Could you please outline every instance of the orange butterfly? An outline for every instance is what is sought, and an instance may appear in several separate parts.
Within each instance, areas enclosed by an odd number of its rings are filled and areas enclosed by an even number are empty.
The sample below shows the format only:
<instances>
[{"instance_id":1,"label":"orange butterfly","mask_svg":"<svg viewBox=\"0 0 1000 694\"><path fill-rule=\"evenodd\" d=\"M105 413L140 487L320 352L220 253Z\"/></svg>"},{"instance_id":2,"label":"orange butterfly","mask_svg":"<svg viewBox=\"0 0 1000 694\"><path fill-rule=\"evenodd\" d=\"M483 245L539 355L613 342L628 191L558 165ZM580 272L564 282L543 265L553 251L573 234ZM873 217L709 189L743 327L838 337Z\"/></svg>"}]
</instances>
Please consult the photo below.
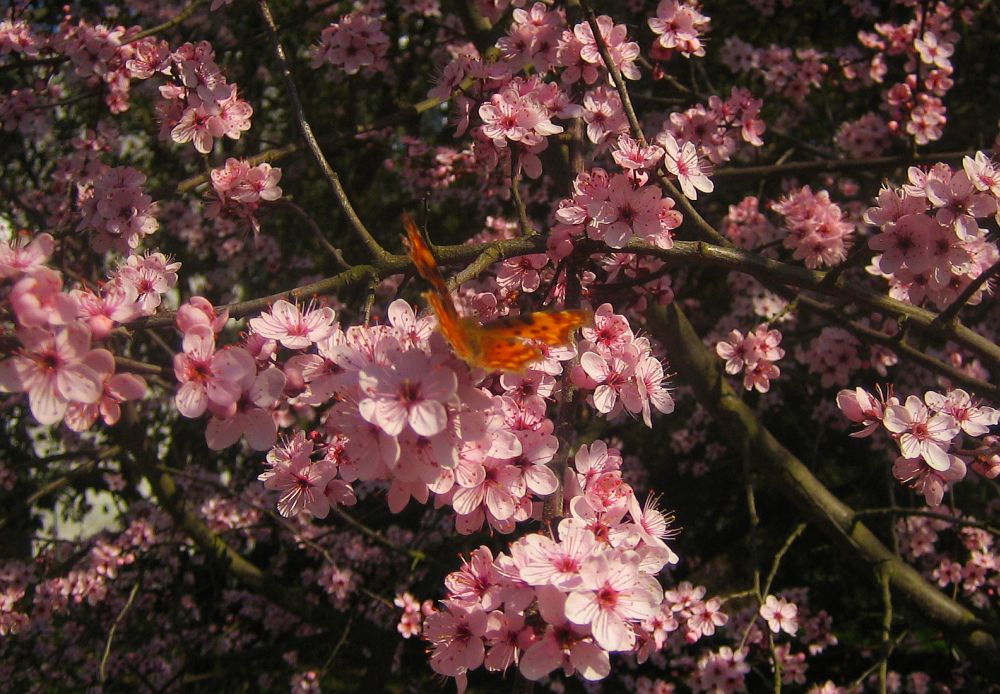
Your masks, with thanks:
<instances>
[{"instance_id":1,"label":"orange butterfly","mask_svg":"<svg viewBox=\"0 0 1000 694\"><path fill-rule=\"evenodd\" d=\"M594 317L591 311L582 309L536 312L516 317L504 318L481 326L473 320L459 316L436 260L412 218L404 212L403 220L406 229L410 256L421 276L431 284L433 290L423 293L438 317L439 328L458 356L471 365L493 370L519 372L544 355L537 342L553 347L566 345L571 341L572 333L579 327L593 324Z\"/></svg>"}]
</instances>

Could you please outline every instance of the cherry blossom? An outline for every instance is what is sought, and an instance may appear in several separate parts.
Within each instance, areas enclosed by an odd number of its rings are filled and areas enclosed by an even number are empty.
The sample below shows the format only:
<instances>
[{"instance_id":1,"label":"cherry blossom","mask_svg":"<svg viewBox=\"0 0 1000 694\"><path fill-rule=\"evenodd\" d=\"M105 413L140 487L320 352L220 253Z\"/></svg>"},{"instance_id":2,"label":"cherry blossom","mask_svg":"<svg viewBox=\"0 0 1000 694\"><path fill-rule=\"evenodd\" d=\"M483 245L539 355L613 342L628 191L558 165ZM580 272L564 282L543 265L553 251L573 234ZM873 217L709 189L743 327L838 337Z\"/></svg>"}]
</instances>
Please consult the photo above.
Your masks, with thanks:
<instances>
[{"instance_id":1,"label":"cherry blossom","mask_svg":"<svg viewBox=\"0 0 1000 694\"><path fill-rule=\"evenodd\" d=\"M776 634L782 631L794 635L798 629L797 614L798 610L795 604L769 594L760 608L760 614L768 624L771 631Z\"/></svg>"},{"instance_id":2,"label":"cherry blossom","mask_svg":"<svg viewBox=\"0 0 1000 694\"><path fill-rule=\"evenodd\" d=\"M214 334L210 328L204 325L195 325L186 332L183 341L183 351L174 356L174 373L181 385L175 397L177 408L185 417L198 418L208 409L215 417L228 418L235 414L242 391L240 383L249 374L255 372L253 358L242 348L232 348L216 351Z\"/></svg>"},{"instance_id":3,"label":"cherry blossom","mask_svg":"<svg viewBox=\"0 0 1000 694\"><path fill-rule=\"evenodd\" d=\"M569 594L566 604L566 616L572 623L591 626L595 640L599 645L609 651L630 650L635 643L635 633L627 623L632 620L640 621L652 617L662 596L658 584L653 591L648 583L640 582L638 567L638 555L609 558L604 554L587 560L581 570L582 585Z\"/></svg>"},{"instance_id":4,"label":"cherry blossom","mask_svg":"<svg viewBox=\"0 0 1000 694\"><path fill-rule=\"evenodd\" d=\"M657 142L661 144L665 150L664 163L667 170L678 178L679 183L685 196L693 200L697 198L698 191L709 193L714 190L714 183L707 177L706 172L702 167L694 143L690 142L679 143L671 133L661 133L657 138Z\"/></svg>"},{"instance_id":5,"label":"cherry blossom","mask_svg":"<svg viewBox=\"0 0 1000 694\"><path fill-rule=\"evenodd\" d=\"M389 435L398 435L407 424L420 436L433 436L443 431L447 423L447 413L445 407L456 396L457 380L453 372L441 366L433 366L422 351L411 348L401 355L391 369L386 367L371 367L359 373L359 386L366 396L360 403L361 412L367 421L377 424Z\"/></svg>"},{"instance_id":6,"label":"cherry blossom","mask_svg":"<svg viewBox=\"0 0 1000 694\"><path fill-rule=\"evenodd\" d=\"M276 340L289 349L304 349L331 336L335 329L334 323L335 313L330 307L314 308L310 306L303 311L296 305L283 300L277 300L269 312L262 313L259 317L249 320L250 327L263 337Z\"/></svg>"},{"instance_id":7,"label":"cherry blossom","mask_svg":"<svg viewBox=\"0 0 1000 694\"><path fill-rule=\"evenodd\" d=\"M103 378L87 361L94 350L90 349L90 335L87 329L78 325L68 325L51 331L43 328L23 328L17 332L17 337L22 346L18 354L0 362L0 388L4 392L25 392L28 396L31 412L40 423L46 425L56 424L63 419L71 402L89 404L99 402L103 392Z\"/></svg>"},{"instance_id":8,"label":"cherry blossom","mask_svg":"<svg viewBox=\"0 0 1000 694\"><path fill-rule=\"evenodd\" d=\"M951 466L947 452L952 440L959 433L960 428L955 418L948 414L938 413L931 415L918 397L910 395L903 405L890 405L886 407L883 422L888 430L899 435L900 450L905 458L923 458L934 470L947 471Z\"/></svg>"}]
</instances>

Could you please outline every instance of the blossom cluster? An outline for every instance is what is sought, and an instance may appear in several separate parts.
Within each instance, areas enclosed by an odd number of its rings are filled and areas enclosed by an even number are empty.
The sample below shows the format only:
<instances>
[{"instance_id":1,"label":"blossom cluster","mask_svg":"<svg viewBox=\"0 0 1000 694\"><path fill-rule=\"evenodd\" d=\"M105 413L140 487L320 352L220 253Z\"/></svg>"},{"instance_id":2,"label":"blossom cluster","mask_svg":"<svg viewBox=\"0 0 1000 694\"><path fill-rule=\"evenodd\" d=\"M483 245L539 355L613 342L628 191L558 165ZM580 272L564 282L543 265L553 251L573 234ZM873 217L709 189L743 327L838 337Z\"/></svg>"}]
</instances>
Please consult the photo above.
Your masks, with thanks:
<instances>
[{"instance_id":1,"label":"blossom cluster","mask_svg":"<svg viewBox=\"0 0 1000 694\"><path fill-rule=\"evenodd\" d=\"M699 158L709 160L702 165L706 169L710 163L716 165L729 161L741 142L757 147L763 146L762 136L765 131L765 124L761 117L762 100L754 98L751 92L745 88L733 87L728 98L711 96L706 104L697 104L683 111L674 112L669 115L656 139L661 144L674 140L680 150L686 149L688 144L693 145Z\"/></svg>"},{"instance_id":2,"label":"blossom cluster","mask_svg":"<svg viewBox=\"0 0 1000 694\"><path fill-rule=\"evenodd\" d=\"M636 238L662 248L670 248L673 244L671 230L680 226L682 218L672 198L664 196L661 189L655 184L646 184L626 174L611 174L599 167L576 176L573 185L574 197L560 201L555 216L558 222L551 232L549 240L550 253L557 258L565 257L572 249L572 239L585 234L592 239L602 241L612 248L623 248L631 239Z\"/></svg>"},{"instance_id":3,"label":"blossom cluster","mask_svg":"<svg viewBox=\"0 0 1000 694\"><path fill-rule=\"evenodd\" d=\"M740 248L749 249L757 249L781 238L779 230L760 209L760 200L755 196L747 196L735 205L730 205L722 228L727 238Z\"/></svg>"},{"instance_id":4,"label":"blossom cluster","mask_svg":"<svg viewBox=\"0 0 1000 694\"><path fill-rule=\"evenodd\" d=\"M824 54L812 48L803 48L793 49L773 44L766 48L758 48L734 36L725 39L722 49L722 58L731 69L738 74L759 75L763 80L769 92L778 93L796 103L800 104L804 102L810 91L821 86L823 78L830 71L828 66L824 61Z\"/></svg>"},{"instance_id":5,"label":"blossom cluster","mask_svg":"<svg viewBox=\"0 0 1000 694\"><path fill-rule=\"evenodd\" d=\"M157 231L159 224L153 214L155 210L151 197L145 194L142 187L146 180L146 176L133 167L116 167L108 169L96 179L91 187L87 187L81 192L82 218L78 226L79 230L91 230L95 232L91 242L93 249L100 254L112 248L125 255L132 253L141 243L144 237Z\"/></svg>"},{"instance_id":6,"label":"blossom cluster","mask_svg":"<svg viewBox=\"0 0 1000 694\"><path fill-rule=\"evenodd\" d=\"M887 68L886 56L901 56L905 58L904 66L905 78L889 86L883 93L884 108L890 116L889 127L891 131L904 131L918 146L940 139L947 121L947 112L943 99L953 86L951 56L959 36L953 29L953 9L947 2L930 8L913 7L913 17L902 23L887 21L876 23L871 32L859 32L859 42L863 48L876 52L877 62L873 59L880 83Z\"/></svg>"},{"instance_id":7,"label":"blossom cluster","mask_svg":"<svg viewBox=\"0 0 1000 694\"><path fill-rule=\"evenodd\" d=\"M249 129L253 109L250 104L239 96L236 86L229 84L215 60L214 50L207 41L194 44L189 42L172 51L162 42L145 44L126 65L135 79L148 79L159 73L167 79L158 89L164 100L157 104L157 112L161 125L161 136L179 144L191 142L199 153L206 154L212 150L215 140L223 138L238 139Z\"/></svg>"},{"instance_id":8,"label":"blossom cluster","mask_svg":"<svg viewBox=\"0 0 1000 694\"><path fill-rule=\"evenodd\" d=\"M537 1L530 9L514 9L512 24L506 35L499 38L496 45L504 59L500 64L488 63L469 48L458 52L444 68L440 83L429 92L430 97L451 98L458 112L458 136L469 127L474 112L483 122L472 129L477 155L491 171L501 162L536 179L542 173L538 154L547 147L547 137L563 132L563 126L552 123L552 118L585 118L589 138L596 143L603 142L610 135L623 132L628 126L618 94L602 84L584 91L576 102L555 82L545 80L558 71L559 82L567 89L579 81L594 86L607 70L590 24L582 22L569 29L562 9L550 9ZM638 79L640 73L635 63L639 53L638 44L628 40L626 25L615 23L609 16L601 15L596 20L600 35L614 63L627 79ZM537 71L526 79L514 74L529 63ZM475 78L475 86L453 95L463 80ZM475 93L482 94L476 107Z\"/></svg>"},{"instance_id":9,"label":"blossom cluster","mask_svg":"<svg viewBox=\"0 0 1000 694\"><path fill-rule=\"evenodd\" d=\"M99 82L106 89L105 102L112 113L122 113L129 108L131 81L135 76L127 64L139 53L156 44L152 37L136 40L131 37L139 31L135 26L127 29L123 26L109 27L102 24L92 24L82 19L75 22L67 13L57 31L45 47L69 59L76 75L89 83Z\"/></svg>"},{"instance_id":10,"label":"blossom cluster","mask_svg":"<svg viewBox=\"0 0 1000 694\"><path fill-rule=\"evenodd\" d=\"M663 539L669 536L669 519L650 502L641 508L631 488L621 479L621 457L600 440L577 451L575 469L567 470L566 489L570 515L559 522L557 535L527 534L510 545L509 552L494 556L487 547L478 548L460 570L446 577L447 596L439 610L426 618L423 634L432 646L431 667L438 673L457 678L462 689L467 672L481 667L502 672L515 664L527 679L540 680L557 668L591 681L605 678L610 672L609 655L614 652L637 652L641 661L664 646L667 634L680 627L675 613L693 605L678 605L666 597L655 576L666 564L678 561ZM717 602L689 619L698 636L714 633L715 625L726 623Z\"/></svg>"},{"instance_id":11,"label":"blossom cluster","mask_svg":"<svg viewBox=\"0 0 1000 694\"><path fill-rule=\"evenodd\" d=\"M877 253L867 271L888 280L890 297L918 305L927 300L940 309L947 307L978 277L1000 259L1000 251L978 220L997 214L1000 195L1000 172L986 153L978 152L975 157L965 157L962 170L955 170L945 164L935 164L928 172L912 166L908 172L909 182L900 188L885 187L880 192L876 206L868 209L864 217L865 221L879 228L879 232L868 240L869 247ZM981 283L966 300L968 304L977 305L991 288L989 283Z\"/></svg>"},{"instance_id":12,"label":"blossom cluster","mask_svg":"<svg viewBox=\"0 0 1000 694\"><path fill-rule=\"evenodd\" d=\"M512 532L515 523L533 516L533 501L555 492L559 482L548 466L558 447L544 399L555 394L555 378L577 351L570 348L548 348L544 360L523 375L504 374L499 380L502 396L476 386L478 376L449 352L429 317L417 319L409 305L398 299L388 308L389 325L340 328L330 307L301 307L283 300L249 323L250 331L241 344L218 348L216 338L228 318L198 296L179 309L176 323L183 334L182 352L175 356L174 370L180 386L175 399L179 411L188 418L210 414L206 435L210 448L225 448L244 436L252 449L267 450L268 469L259 476L267 488L279 492L278 510L287 517L306 511L323 518L332 505L355 503L354 483L379 480L387 483L390 510L400 512L412 497L423 504L433 492L437 503L453 507L458 531L469 534L486 524L500 532ZM580 363L571 374L574 385L592 391L596 409L611 416L627 409L650 425L652 408L665 413L674 410L662 367L645 338L635 338L627 321L606 304L598 309L595 327L585 329L580 344ZM301 430L275 444L280 410L289 407L309 412L329 404L316 430L308 436Z\"/></svg>"},{"instance_id":13,"label":"blossom cluster","mask_svg":"<svg viewBox=\"0 0 1000 694\"><path fill-rule=\"evenodd\" d=\"M898 519L895 526L900 539L900 552L918 568L925 577L943 589L958 589L979 609L991 604L992 596L1000 585L1000 558L994 535L983 529L969 526L957 528L947 519L915 516ZM941 507L934 509L938 514L952 516L958 521L969 520L956 509ZM954 551L957 543L961 553Z\"/></svg>"},{"instance_id":14,"label":"blossom cluster","mask_svg":"<svg viewBox=\"0 0 1000 694\"><path fill-rule=\"evenodd\" d=\"M357 11L343 16L322 31L319 44L313 51L312 66L315 68L327 64L340 68L348 75L353 75L364 69L366 73L372 73L385 71L387 64L385 57L389 46L389 36L383 31L382 18Z\"/></svg>"},{"instance_id":15,"label":"blossom cluster","mask_svg":"<svg viewBox=\"0 0 1000 694\"><path fill-rule=\"evenodd\" d=\"M793 250L793 259L804 261L808 268L837 265L845 259L854 233L854 225L847 221L841 208L831 200L828 192L824 190L814 193L808 185L790 192L770 206L775 212L783 216L788 233L782 242L785 247Z\"/></svg>"},{"instance_id":16,"label":"blossom cluster","mask_svg":"<svg viewBox=\"0 0 1000 694\"><path fill-rule=\"evenodd\" d=\"M705 50L702 37L709 27L710 18L702 14L697 4L686 0L660 0L657 6L655 17L650 17L647 21L649 27L657 37L653 44L651 57L657 59L667 59L675 51L686 57L705 57Z\"/></svg>"},{"instance_id":17,"label":"blossom cluster","mask_svg":"<svg viewBox=\"0 0 1000 694\"><path fill-rule=\"evenodd\" d=\"M213 218L222 215L227 215L246 221L257 233L261 229L256 214L262 202L273 202L282 196L282 190L278 185L282 175L282 170L267 163L251 166L247 160L228 158L224 166L212 169L210 175L214 197L206 209L206 216Z\"/></svg>"},{"instance_id":18,"label":"blossom cluster","mask_svg":"<svg viewBox=\"0 0 1000 694\"><path fill-rule=\"evenodd\" d=\"M45 265L56 245L49 234L41 234L22 246L16 239L7 244L0 244L0 278L11 283L8 298L19 346L9 358L0 362L0 392L26 392L31 413L41 424L50 425L64 421L73 431L86 431L100 416L106 424L114 424L120 418L120 402L142 398L146 391L145 381L135 374L116 374L114 355L104 348L91 348L93 338L104 339L115 325L127 322L141 315L149 315L176 276L177 267L160 254L130 257L117 268L99 294L88 290L64 288L62 273Z\"/></svg>"},{"instance_id":19,"label":"blossom cluster","mask_svg":"<svg viewBox=\"0 0 1000 694\"><path fill-rule=\"evenodd\" d=\"M721 341L716 344L716 354L726 361L725 370L732 375L744 372L743 386L747 391L754 389L765 394L770 389L770 380L777 378L780 374L780 369L773 363L784 357L785 351L779 345L782 337L779 331L769 329L768 324L761 324L745 336L738 330L732 330L727 341Z\"/></svg>"},{"instance_id":20,"label":"blossom cluster","mask_svg":"<svg viewBox=\"0 0 1000 694\"><path fill-rule=\"evenodd\" d=\"M889 127L884 118L873 112L868 112L857 119L843 122L834 136L835 145L849 156L855 158L875 157L884 154L891 141Z\"/></svg>"},{"instance_id":21,"label":"blossom cluster","mask_svg":"<svg viewBox=\"0 0 1000 694\"><path fill-rule=\"evenodd\" d=\"M924 496L929 506L940 506L945 491L966 476L968 459L975 457L979 465L976 469L992 477L1000 469L986 463L997 452L995 442L985 440L971 455L967 449L952 449L962 432L970 437L981 437L1000 421L1000 411L978 403L963 389L952 389L943 394L935 391L925 392L923 399L910 394L903 403L891 393L875 395L859 387L853 390L841 390L837 397L837 404L848 419L865 427L851 436L868 437L883 427L898 444L900 454L893 465L893 475L902 483L908 484Z\"/></svg>"},{"instance_id":22,"label":"blossom cluster","mask_svg":"<svg viewBox=\"0 0 1000 694\"><path fill-rule=\"evenodd\" d=\"M612 418L624 410L634 415L641 415L645 424L652 427L651 412L653 408L666 415L674 411L674 401L666 386L663 365L652 353L652 348L647 338L636 337L625 316L614 313L611 304L602 304L595 312L594 327L583 327L582 338L578 344L580 362L570 373L571 380L579 388L593 391L592 400L597 411Z\"/></svg>"}]
</instances>

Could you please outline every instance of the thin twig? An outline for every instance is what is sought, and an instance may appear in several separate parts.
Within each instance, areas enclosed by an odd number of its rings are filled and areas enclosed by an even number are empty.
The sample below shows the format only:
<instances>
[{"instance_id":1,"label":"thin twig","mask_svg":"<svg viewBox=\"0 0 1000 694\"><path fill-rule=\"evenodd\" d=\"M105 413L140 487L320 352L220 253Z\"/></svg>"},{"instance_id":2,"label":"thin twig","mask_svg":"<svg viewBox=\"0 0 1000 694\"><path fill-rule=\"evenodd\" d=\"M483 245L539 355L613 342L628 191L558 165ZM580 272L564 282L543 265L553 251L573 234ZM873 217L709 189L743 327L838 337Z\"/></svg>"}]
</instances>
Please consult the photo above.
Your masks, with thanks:
<instances>
[{"instance_id":1,"label":"thin twig","mask_svg":"<svg viewBox=\"0 0 1000 694\"><path fill-rule=\"evenodd\" d=\"M807 526L806 523L799 523L793 530L787 538L782 546L775 555L763 588L762 593L765 597L769 594L775 577L784 556L789 550L797 538L803 533Z\"/></svg>"},{"instance_id":2,"label":"thin twig","mask_svg":"<svg viewBox=\"0 0 1000 694\"><path fill-rule=\"evenodd\" d=\"M1000 529L987 523L959 518L950 515L928 511L898 507L886 507L857 510L853 514L854 519L860 519L865 517L890 516L914 516L925 517L943 521L959 526L980 529L992 535L1000 537Z\"/></svg>"},{"instance_id":3,"label":"thin twig","mask_svg":"<svg viewBox=\"0 0 1000 694\"><path fill-rule=\"evenodd\" d=\"M615 63L601 34L596 15L592 8L581 2L585 10L587 19L590 26L596 43L622 102L633 136L642 146L646 146L646 140L635 112L621 71ZM686 216L695 226L703 237L712 242L721 246L731 246L731 243L700 215L690 202L662 172L658 177L661 184L680 207Z\"/></svg>"},{"instance_id":4,"label":"thin twig","mask_svg":"<svg viewBox=\"0 0 1000 694\"><path fill-rule=\"evenodd\" d=\"M952 321L956 317L958 313L978 290L990 279L1000 271L1000 260L978 276L967 285L951 304L941 311L936 320L941 323L947 323Z\"/></svg>"},{"instance_id":5,"label":"thin twig","mask_svg":"<svg viewBox=\"0 0 1000 694\"><path fill-rule=\"evenodd\" d=\"M170 29L182 23L191 16L198 7L205 4L206 0L192 0L184 9L170 19L158 25L146 30L140 32L127 38L123 43L125 45L135 42L147 37Z\"/></svg>"},{"instance_id":6,"label":"thin twig","mask_svg":"<svg viewBox=\"0 0 1000 694\"><path fill-rule=\"evenodd\" d=\"M810 173L854 171L868 171L881 168L892 168L924 163L932 163L961 160L969 152L947 152L930 154L889 156L858 159L832 159L819 161L793 162L756 166L719 168L712 172L712 178L743 177L759 177L771 175L788 175Z\"/></svg>"},{"instance_id":7,"label":"thin twig","mask_svg":"<svg viewBox=\"0 0 1000 694\"><path fill-rule=\"evenodd\" d=\"M304 108L287 60L284 48L280 40L276 23L267 0L259 0L258 6L271 40L274 54L285 85L291 108L303 138L314 159L320 168L343 212L359 238L366 247L374 260L381 261L391 255L375 240L354 209L336 171L332 167L320 148L309 122L306 118Z\"/></svg>"},{"instance_id":8,"label":"thin twig","mask_svg":"<svg viewBox=\"0 0 1000 694\"><path fill-rule=\"evenodd\" d=\"M309 213L300 206L291 200L286 199L281 202L303 219L312 232L314 236L320 244L335 260L342 270L351 270L351 265L347 263L342 254L341 250L337 248L328 240L316 221Z\"/></svg>"},{"instance_id":9,"label":"thin twig","mask_svg":"<svg viewBox=\"0 0 1000 694\"><path fill-rule=\"evenodd\" d=\"M125 615L132 605L140 587L140 581L137 579L131 590L127 600L117 616L109 631L99 668L99 681L103 686L106 682L106 666L109 658L114 637L117 629Z\"/></svg>"}]
</instances>

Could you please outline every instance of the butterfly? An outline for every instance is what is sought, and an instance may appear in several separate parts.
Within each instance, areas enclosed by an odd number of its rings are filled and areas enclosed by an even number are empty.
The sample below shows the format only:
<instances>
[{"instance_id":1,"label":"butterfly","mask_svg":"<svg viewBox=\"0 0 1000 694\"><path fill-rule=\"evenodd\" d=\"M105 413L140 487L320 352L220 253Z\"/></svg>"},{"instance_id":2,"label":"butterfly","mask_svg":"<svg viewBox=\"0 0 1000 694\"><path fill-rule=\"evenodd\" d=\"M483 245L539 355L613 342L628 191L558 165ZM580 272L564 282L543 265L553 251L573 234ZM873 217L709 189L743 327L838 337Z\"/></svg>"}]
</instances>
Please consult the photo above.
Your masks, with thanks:
<instances>
[{"instance_id":1,"label":"butterfly","mask_svg":"<svg viewBox=\"0 0 1000 694\"><path fill-rule=\"evenodd\" d=\"M403 220L406 230L410 257L422 277L430 283L432 290L423 294L437 315L440 331L451 345L456 355L471 365L493 370L520 372L544 355L539 343L552 347L564 346L571 341L573 332L579 327L593 325L594 320L593 311L582 309L534 312L515 317L505 318L481 325L472 319L459 316L436 260L412 218L404 212Z\"/></svg>"}]
</instances>

